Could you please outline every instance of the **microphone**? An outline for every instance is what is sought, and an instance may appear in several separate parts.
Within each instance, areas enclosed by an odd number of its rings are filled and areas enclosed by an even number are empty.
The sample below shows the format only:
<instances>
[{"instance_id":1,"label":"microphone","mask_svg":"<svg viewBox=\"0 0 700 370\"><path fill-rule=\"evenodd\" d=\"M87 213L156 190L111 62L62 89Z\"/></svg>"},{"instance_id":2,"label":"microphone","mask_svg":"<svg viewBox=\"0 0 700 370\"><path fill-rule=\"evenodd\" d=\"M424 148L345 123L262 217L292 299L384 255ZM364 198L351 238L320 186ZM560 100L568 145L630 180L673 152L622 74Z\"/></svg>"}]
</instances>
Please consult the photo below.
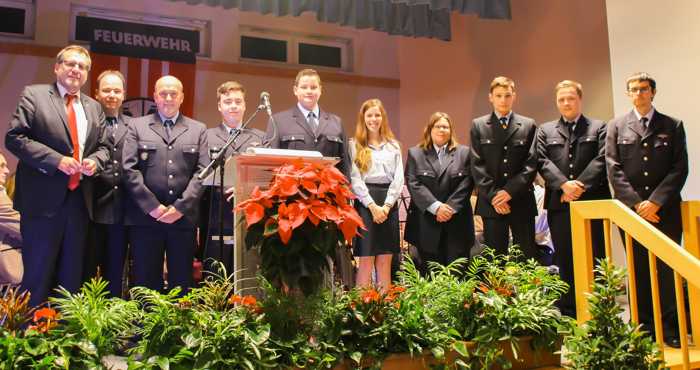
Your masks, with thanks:
<instances>
[{"instance_id":1,"label":"microphone","mask_svg":"<svg viewBox=\"0 0 700 370\"><path fill-rule=\"evenodd\" d=\"M268 115L271 116L272 114L270 99L270 95L268 92L264 91L260 94L261 103L259 107L257 108L261 109L265 109Z\"/></svg>"}]
</instances>

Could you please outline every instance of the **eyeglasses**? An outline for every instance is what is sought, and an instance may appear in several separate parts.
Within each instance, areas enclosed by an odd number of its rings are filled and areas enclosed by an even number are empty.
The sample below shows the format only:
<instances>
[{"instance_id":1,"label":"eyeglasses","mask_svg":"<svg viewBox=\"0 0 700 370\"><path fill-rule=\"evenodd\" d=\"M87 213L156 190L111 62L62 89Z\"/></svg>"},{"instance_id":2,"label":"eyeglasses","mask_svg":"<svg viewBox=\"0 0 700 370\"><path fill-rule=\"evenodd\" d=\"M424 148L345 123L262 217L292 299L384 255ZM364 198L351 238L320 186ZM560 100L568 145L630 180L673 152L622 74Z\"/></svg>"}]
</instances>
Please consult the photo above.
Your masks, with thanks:
<instances>
[{"instance_id":1,"label":"eyeglasses","mask_svg":"<svg viewBox=\"0 0 700 370\"><path fill-rule=\"evenodd\" d=\"M438 129L446 130L450 130L450 126L448 125L434 125L433 128L434 129L440 130Z\"/></svg>"},{"instance_id":2,"label":"eyeglasses","mask_svg":"<svg viewBox=\"0 0 700 370\"><path fill-rule=\"evenodd\" d=\"M639 94L646 93L651 91L651 87L647 86L646 87L636 88L637 87L629 88L628 91L629 93L634 94Z\"/></svg>"},{"instance_id":3,"label":"eyeglasses","mask_svg":"<svg viewBox=\"0 0 700 370\"><path fill-rule=\"evenodd\" d=\"M81 71L88 71L90 67L89 65L81 63L74 61L62 60L62 64L69 69L71 69L76 68Z\"/></svg>"}]
</instances>

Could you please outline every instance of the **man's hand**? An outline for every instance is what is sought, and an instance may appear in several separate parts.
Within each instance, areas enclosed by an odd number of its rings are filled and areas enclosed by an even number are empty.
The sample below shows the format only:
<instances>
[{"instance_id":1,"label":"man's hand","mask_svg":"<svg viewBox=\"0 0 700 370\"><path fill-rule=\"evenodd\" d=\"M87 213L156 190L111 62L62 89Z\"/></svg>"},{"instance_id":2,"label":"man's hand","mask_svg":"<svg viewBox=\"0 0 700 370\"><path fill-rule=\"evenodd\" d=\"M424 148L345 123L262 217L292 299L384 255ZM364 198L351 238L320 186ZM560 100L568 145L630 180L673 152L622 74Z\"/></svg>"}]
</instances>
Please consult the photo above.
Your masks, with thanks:
<instances>
[{"instance_id":1,"label":"man's hand","mask_svg":"<svg viewBox=\"0 0 700 370\"><path fill-rule=\"evenodd\" d=\"M510 194L504 190L499 190L493 198L492 200L492 204L494 207L498 206L507 205L507 204L512 198Z\"/></svg>"},{"instance_id":2,"label":"man's hand","mask_svg":"<svg viewBox=\"0 0 700 370\"><path fill-rule=\"evenodd\" d=\"M158 222L162 222L167 224L171 224L183 217L183 214L176 209L176 208L172 206L168 206L166 210L157 220Z\"/></svg>"},{"instance_id":3,"label":"man's hand","mask_svg":"<svg viewBox=\"0 0 700 370\"><path fill-rule=\"evenodd\" d=\"M167 207L161 204L150 212L149 211L149 215L155 219L157 219L161 217L167 210Z\"/></svg>"},{"instance_id":4,"label":"man's hand","mask_svg":"<svg viewBox=\"0 0 700 370\"><path fill-rule=\"evenodd\" d=\"M69 176L81 172L82 165L76 160L72 157L65 156L61 158L61 159L58 165L58 169L65 174Z\"/></svg>"},{"instance_id":5,"label":"man's hand","mask_svg":"<svg viewBox=\"0 0 700 370\"><path fill-rule=\"evenodd\" d=\"M510 207L508 203L504 203L504 204L494 206L495 211L499 214L504 215L506 215L510 213L511 211Z\"/></svg>"},{"instance_id":6,"label":"man's hand","mask_svg":"<svg viewBox=\"0 0 700 370\"><path fill-rule=\"evenodd\" d=\"M442 204L441 204L436 213L436 218L438 222L446 222L450 220L454 214L455 212L450 206L444 203Z\"/></svg>"},{"instance_id":7,"label":"man's hand","mask_svg":"<svg viewBox=\"0 0 700 370\"><path fill-rule=\"evenodd\" d=\"M660 208L660 206L650 201L646 200L635 205L635 209L638 214L643 218L649 222L656 223L660 222L660 218L657 214Z\"/></svg>"},{"instance_id":8,"label":"man's hand","mask_svg":"<svg viewBox=\"0 0 700 370\"><path fill-rule=\"evenodd\" d=\"M585 185L581 182L577 180L570 180L562 184L560 188L563 192L562 201L568 202L577 200L585 191Z\"/></svg>"},{"instance_id":9,"label":"man's hand","mask_svg":"<svg viewBox=\"0 0 700 370\"><path fill-rule=\"evenodd\" d=\"M97 169L97 162L92 159L83 159L82 165L81 168L81 172L83 175L90 176L94 175Z\"/></svg>"}]
</instances>

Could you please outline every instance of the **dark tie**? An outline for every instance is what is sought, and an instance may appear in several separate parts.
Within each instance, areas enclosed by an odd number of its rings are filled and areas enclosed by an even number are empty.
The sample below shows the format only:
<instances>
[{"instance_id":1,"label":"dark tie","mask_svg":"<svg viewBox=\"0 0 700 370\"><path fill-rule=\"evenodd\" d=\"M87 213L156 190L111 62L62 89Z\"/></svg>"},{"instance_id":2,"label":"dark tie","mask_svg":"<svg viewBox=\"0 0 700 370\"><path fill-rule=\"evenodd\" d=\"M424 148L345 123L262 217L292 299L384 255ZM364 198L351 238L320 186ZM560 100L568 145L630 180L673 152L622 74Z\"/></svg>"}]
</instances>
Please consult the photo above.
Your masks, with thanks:
<instances>
[{"instance_id":1,"label":"dark tie","mask_svg":"<svg viewBox=\"0 0 700 370\"><path fill-rule=\"evenodd\" d=\"M229 131L229 135L232 136L237 134L240 130L241 129L235 128L230 128Z\"/></svg>"},{"instance_id":2,"label":"dark tie","mask_svg":"<svg viewBox=\"0 0 700 370\"><path fill-rule=\"evenodd\" d=\"M499 119L501 124L502 129L507 129L508 125L508 118L506 117L502 117Z\"/></svg>"},{"instance_id":3,"label":"dark tie","mask_svg":"<svg viewBox=\"0 0 700 370\"><path fill-rule=\"evenodd\" d=\"M166 134L167 139L170 140L172 131L172 127L174 124L174 122L172 120L168 119L169 120L165 120L164 123Z\"/></svg>"},{"instance_id":4,"label":"dark tie","mask_svg":"<svg viewBox=\"0 0 700 370\"><path fill-rule=\"evenodd\" d=\"M314 112L309 112L308 116L307 117L307 121L311 130L315 132L318 125L318 122L316 116Z\"/></svg>"},{"instance_id":5,"label":"dark tie","mask_svg":"<svg viewBox=\"0 0 700 370\"><path fill-rule=\"evenodd\" d=\"M642 117L640 120L644 128L647 129L648 127L648 121L649 121L647 117Z\"/></svg>"},{"instance_id":6,"label":"dark tie","mask_svg":"<svg viewBox=\"0 0 700 370\"><path fill-rule=\"evenodd\" d=\"M576 122L574 121L570 121L572 122L566 122L567 127L568 131L569 137L572 137L574 132Z\"/></svg>"},{"instance_id":7,"label":"dark tie","mask_svg":"<svg viewBox=\"0 0 700 370\"><path fill-rule=\"evenodd\" d=\"M73 100L77 96L66 94L66 111L71 139L73 148L73 153L72 157L77 161L80 162L80 150L78 134L77 121L76 115L75 111L73 107ZM69 176L68 189L73 190L77 188L79 184L80 180L80 172L79 172Z\"/></svg>"},{"instance_id":8,"label":"dark tie","mask_svg":"<svg viewBox=\"0 0 700 370\"><path fill-rule=\"evenodd\" d=\"M110 136L114 136L115 134L116 127L117 123L117 121L116 117L106 117L106 124L108 132Z\"/></svg>"}]
</instances>

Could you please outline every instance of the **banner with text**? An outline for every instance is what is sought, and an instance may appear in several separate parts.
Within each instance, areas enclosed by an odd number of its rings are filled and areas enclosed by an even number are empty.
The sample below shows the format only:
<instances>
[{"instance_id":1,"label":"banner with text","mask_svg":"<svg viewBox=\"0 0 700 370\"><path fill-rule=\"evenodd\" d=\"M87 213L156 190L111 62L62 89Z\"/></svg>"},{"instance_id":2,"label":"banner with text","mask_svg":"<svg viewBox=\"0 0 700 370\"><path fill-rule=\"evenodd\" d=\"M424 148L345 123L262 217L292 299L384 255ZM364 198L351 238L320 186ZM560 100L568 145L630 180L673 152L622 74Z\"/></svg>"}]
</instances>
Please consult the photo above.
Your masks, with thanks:
<instances>
[{"instance_id":1,"label":"banner with text","mask_svg":"<svg viewBox=\"0 0 700 370\"><path fill-rule=\"evenodd\" d=\"M196 54L199 50L199 31L176 28L110 20L84 16L76 16L76 40L89 41L93 52L110 54L114 55L194 64L196 60Z\"/></svg>"}]
</instances>

